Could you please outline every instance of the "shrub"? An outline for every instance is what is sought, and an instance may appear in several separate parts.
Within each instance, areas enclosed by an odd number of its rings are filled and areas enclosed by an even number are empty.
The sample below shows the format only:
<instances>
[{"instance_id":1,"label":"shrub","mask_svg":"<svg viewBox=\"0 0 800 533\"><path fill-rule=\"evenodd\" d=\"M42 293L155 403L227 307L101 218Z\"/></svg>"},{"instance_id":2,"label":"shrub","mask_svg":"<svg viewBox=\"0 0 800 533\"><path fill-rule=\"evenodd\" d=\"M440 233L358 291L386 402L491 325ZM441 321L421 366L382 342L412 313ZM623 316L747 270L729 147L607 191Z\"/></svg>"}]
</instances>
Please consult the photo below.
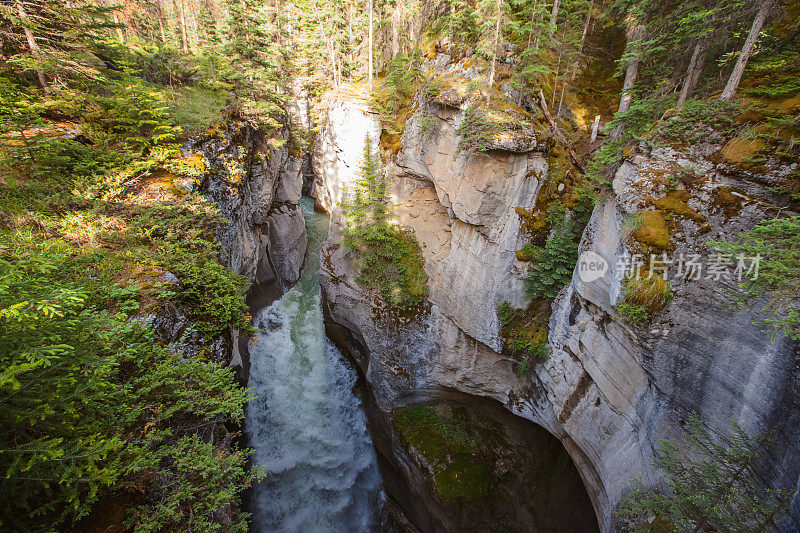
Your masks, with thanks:
<instances>
[{"instance_id":1,"label":"shrub","mask_svg":"<svg viewBox=\"0 0 800 533\"><path fill-rule=\"evenodd\" d=\"M642 317L642 312L648 319L668 304L672 296L670 285L659 273L643 273L638 279L634 278L629 279L625 285L624 302L625 306L623 311L618 305L618 309L624 316L633 317Z\"/></svg>"},{"instance_id":2,"label":"shrub","mask_svg":"<svg viewBox=\"0 0 800 533\"><path fill-rule=\"evenodd\" d=\"M765 295L771 296L768 302L762 309L771 315L764 321L772 330L773 334L780 332L793 339L800 339L800 320L798 311L792 308L798 303L797 289L800 284L800 249L797 245L800 240L800 215L788 218L767 220L760 223L752 230L743 234L738 241L711 242L720 252L737 257L741 254L746 257L762 256L757 279L747 279L742 285L743 293L731 293L727 296L736 307L741 308L749 305L756 299Z\"/></svg>"},{"instance_id":3,"label":"shrub","mask_svg":"<svg viewBox=\"0 0 800 533\"><path fill-rule=\"evenodd\" d=\"M400 109L409 102L421 74L419 67L419 57L414 56L410 57L402 54L398 54L392 58L386 68L386 74L379 84L375 86L371 103L378 112L383 126L389 134L394 135L400 134L402 130L397 121Z\"/></svg>"},{"instance_id":4,"label":"shrub","mask_svg":"<svg viewBox=\"0 0 800 533\"><path fill-rule=\"evenodd\" d=\"M244 302L243 295L249 284L244 276L236 274L227 267L213 260L209 259L194 262L189 257L185 257L169 265L169 269L181 280L181 289L175 295L179 301L189 306L198 317L197 326L199 332L209 339L221 334L230 327L239 328L244 335L248 335L254 331L250 323L247 307Z\"/></svg>"},{"instance_id":5,"label":"shrub","mask_svg":"<svg viewBox=\"0 0 800 533\"><path fill-rule=\"evenodd\" d=\"M350 240L346 244L358 252L357 262L359 274L357 279L360 284L378 289L386 302L396 307L411 307L422 302L427 294L427 275L424 270L420 247L413 233L409 230L393 228L382 222L363 229L358 246L354 246Z\"/></svg>"},{"instance_id":6,"label":"shrub","mask_svg":"<svg viewBox=\"0 0 800 533\"><path fill-rule=\"evenodd\" d=\"M676 115L660 122L655 130L659 137L671 142L684 143L695 143L705 140L719 140L734 135L738 127L734 118L741 110L737 104L728 102L721 102L714 100L688 100Z\"/></svg>"},{"instance_id":7,"label":"shrub","mask_svg":"<svg viewBox=\"0 0 800 533\"><path fill-rule=\"evenodd\" d=\"M489 150L492 144L492 126L481 111L472 107L465 109L463 120L455 130L455 134L461 136L458 145L458 152L463 152L467 157L477 152L483 153Z\"/></svg>"},{"instance_id":8,"label":"shrub","mask_svg":"<svg viewBox=\"0 0 800 533\"><path fill-rule=\"evenodd\" d=\"M522 249L516 251L515 253L517 260L521 261L526 262L533 260L537 252L537 248L529 243L524 245Z\"/></svg>"},{"instance_id":9,"label":"shrub","mask_svg":"<svg viewBox=\"0 0 800 533\"><path fill-rule=\"evenodd\" d=\"M54 242L43 248L13 253L13 259L0 261L0 406L0 418L6 431L0 436L0 447L13 453L0 453L0 491L14 495L2 513L4 524L26 523L32 530L66 526L90 512L98 500L120 491L135 493L148 505L132 512L131 522L140 517L157 529L208 529L211 513L233 506L233 524L241 529L247 516L235 511L239 492L256 479L246 472L247 454L208 439L202 440L196 435L197 428L241 422L250 393L237 386L231 369L198 357L187 359L162 347L140 322L128 318L138 307L139 287L92 280L100 265L67 246L58 252Z\"/></svg>"},{"instance_id":10,"label":"shrub","mask_svg":"<svg viewBox=\"0 0 800 533\"><path fill-rule=\"evenodd\" d=\"M624 301L617 304L617 310L623 321L636 325L640 325L648 320L648 315L646 309L640 305Z\"/></svg>"},{"instance_id":11,"label":"shrub","mask_svg":"<svg viewBox=\"0 0 800 533\"><path fill-rule=\"evenodd\" d=\"M360 284L379 290L385 302L398 307L411 307L422 302L427 294L427 277L419 243L411 230L389 226L387 219L389 210L385 178L377 155L373 151L369 137L365 141L364 155L354 189L346 192L341 207L345 220L342 243L357 253L356 260L359 274L357 280Z\"/></svg>"}]
</instances>

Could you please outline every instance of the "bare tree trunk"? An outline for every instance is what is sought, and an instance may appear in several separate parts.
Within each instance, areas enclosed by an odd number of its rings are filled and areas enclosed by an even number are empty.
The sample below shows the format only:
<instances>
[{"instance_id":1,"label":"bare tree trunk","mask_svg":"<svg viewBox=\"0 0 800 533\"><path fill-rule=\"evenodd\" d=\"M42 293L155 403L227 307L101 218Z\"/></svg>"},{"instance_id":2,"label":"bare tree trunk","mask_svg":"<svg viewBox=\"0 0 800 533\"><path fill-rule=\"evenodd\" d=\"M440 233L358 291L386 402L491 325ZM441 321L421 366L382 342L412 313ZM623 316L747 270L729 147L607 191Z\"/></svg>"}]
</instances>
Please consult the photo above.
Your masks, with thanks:
<instances>
[{"instance_id":1,"label":"bare tree trunk","mask_svg":"<svg viewBox=\"0 0 800 533\"><path fill-rule=\"evenodd\" d=\"M332 68L332 73L334 84L337 88L339 85L339 80L337 76L338 72L338 68L336 58L336 51L332 39L328 39L325 29L322 17L320 15L316 2L313 5L319 24L320 33L323 41L328 49L330 59Z\"/></svg>"},{"instance_id":2,"label":"bare tree trunk","mask_svg":"<svg viewBox=\"0 0 800 533\"><path fill-rule=\"evenodd\" d=\"M703 67L705 59L705 41L698 41L695 46L690 61L677 103L677 107L681 107L687 99L696 85Z\"/></svg>"},{"instance_id":3,"label":"bare tree trunk","mask_svg":"<svg viewBox=\"0 0 800 533\"><path fill-rule=\"evenodd\" d=\"M189 4L189 21L188 32L190 49L198 50L200 44L199 37L199 29L197 17L197 11L199 7L195 4L195 0L188 0Z\"/></svg>"},{"instance_id":4,"label":"bare tree trunk","mask_svg":"<svg viewBox=\"0 0 800 533\"><path fill-rule=\"evenodd\" d=\"M591 0L588 9L582 33L582 35L578 51L578 54L582 52L588 32L591 19L594 0Z\"/></svg>"},{"instance_id":5,"label":"bare tree trunk","mask_svg":"<svg viewBox=\"0 0 800 533\"><path fill-rule=\"evenodd\" d=\"M554 0L551 12L550 25L550 34L551 36L556 28L557 16L558 16L560 0Z\"/></svg>"},{"instance_id":6,"label":"bare tree trunk","mask_svg":"<svg viewBox=\"0 0 800 533\"><path fill-rule=\"evenodd\" d=\"M117 35L118 39L120 43L124 43L125 41L120 22L117 14L114 10L112 13L112 19L115 25L115 31Z\"/></svg>"},{"instance_id":7,"label":"bare tree trunk","mask_svg":"<svg viewBox=\"0 0 800 533\"><path fill-rule=\"evenodd\" d=\"M719 99L722 101L730 101L736 93L749 57L758 38L767 16L773 5L773 0L762 1L752 24L750 31L741 51L740 55L724 89Z\"/></svg>"},{"instance_id":8,"label":"bare tree trunk","mask_svg":"<svg viewBox=\"0 0 800 533\"><path fill-rule=\"evenodd\" d=\"M640 42L644 35L645 26L639 22L635 22L629 34L627 52L630 52L631 56L627 68L620 101L617 112L626 112L629 108L633 96L628 92L635 84L638 74Z\"/></svg>"},{"instance_id":9,"label":"bare tree trunk","mask_svg":"<svg viewBox=\"0 0 800 533\"><path fill-rule=\"evenodd\" d=\"M499 38L502 16L503 16L502 9L502 0L497 0L496 9L496 24L494 34L492 51L493 50L492 64L491 64L489 80L487 91L486 107L488 107L491 97L492 88L494 84L494 80L496 69L497 49Z\"/></svg>"},{"instance_id":10,"label":"bare tree trunk","mask_svg":"<svg viewBox=\"0 0 800 533\"><path fill-rule=\"evenodd\" d=\"M368 67L368 76L369 90L372 91L373 89L373 0L369 0L368 5L369 12L369 16L368 41L369 52Z\"/></svg>"},{"instance_id":11,"label":"bare tree trunk","mask_svg":"<svg viewBox=\"0 0 800 533\"><path fill-rule=\"evenodd\" d=\"M186 28L185 13L185 9L183 0L177 0L179 15L179 22L178 20L182 44L182 49L184 52L188 52L188 42Z\"/></svg>"},{"instance_id":12,"label":"bare tree trunk","mask_svg":"<svg viewBox=\"0 0 800 533\"><path fill-rule=\"evenodd\" d=\"M156 4L159 27L161 40L164 45L167 42L164 21L164 15L162 5L162 0L156 0L155 4Z\"/></svg>"},{"instance_id":13,"label":"bare tree trunk","mask_svg":"<svg viewBox=\"0 0 800 533\"><path fill-rule=\"evenodd\" d=\"M536 19L538 3L538 0L535 0L532 11L530 27L528 35L527 44L527 49L530 49L532 40L534 26ZM521 87L520 89L517 103L518 107L522 107L524 95L524 92ZM537 52L538 50L538 34L537 36Z\"/></svg>"},{"instance_id":14,"label":"bare tree trunk","mask_svg":"<svg viewBox=\"0 0 800 533\"><path fill-rule=\"evenodd\" d=\"M601 116L600 115L596 115L594 121L591 132L591 137L590 142L593 143L596 141L597 136L599 129L599 125Z\"/></svg>"},{"instance_id":15,"label":"bare tree trunk","mask_svg":"<svg viewBox=\"0 0 800 533\"><path fill-rule=\"evenodd\" d=\"M527 43L527 47L530 48L532 39L533 30L537 13L538 1L539 0L535 0L532 11L531 19L531 23L528 36Z\"/></svg>"},{"instance_id":16,"label":"bare tree trunk","mask_svg":"<svg viewBox=\"0 0 800 533\"><path fill-rule=\"evenodd\" d=\"M41 58L41 52L39 47L32 32L28 26L29 20L21 0L15 0L15 5L20 19L23 23L23 30L30 50L32 55L37 58ZM40 70L36 70L38 80L45 94L50 94L51 89L44 75Z\"/></svg>"}]
</instances>

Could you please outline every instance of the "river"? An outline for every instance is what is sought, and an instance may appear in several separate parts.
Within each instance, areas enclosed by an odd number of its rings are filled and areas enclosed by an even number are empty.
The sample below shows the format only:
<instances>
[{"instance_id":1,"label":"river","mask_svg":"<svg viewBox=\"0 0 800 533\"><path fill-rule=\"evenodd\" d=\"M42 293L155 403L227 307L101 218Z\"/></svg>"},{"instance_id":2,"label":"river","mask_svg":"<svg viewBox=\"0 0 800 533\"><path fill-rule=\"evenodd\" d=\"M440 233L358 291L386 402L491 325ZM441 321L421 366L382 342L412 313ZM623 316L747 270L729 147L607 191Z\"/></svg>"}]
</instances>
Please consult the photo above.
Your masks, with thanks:
<instances>
[{"instance_id":1,"label":"river","mask_svg":"<svg viewBox=\"0 0 800 533\"><path fill-rule=\"evenodd\" d=\"M318 279L319 252L328 232L328 216L314 211L312 198L302 198L301 203L308 235L308 248L300 281L279 300L256 314L255 323L262 331L250 348L251 360L248 385L258 397L246 406L246 424L254 465L263 465L268 476L253 489L250 510L253 514L252 532L368 531L373 529L382 496L381 480L361 403L353 391L357 376L355 370L348 366L337 349L325 336Z\"/></svg>"}]
</instances>

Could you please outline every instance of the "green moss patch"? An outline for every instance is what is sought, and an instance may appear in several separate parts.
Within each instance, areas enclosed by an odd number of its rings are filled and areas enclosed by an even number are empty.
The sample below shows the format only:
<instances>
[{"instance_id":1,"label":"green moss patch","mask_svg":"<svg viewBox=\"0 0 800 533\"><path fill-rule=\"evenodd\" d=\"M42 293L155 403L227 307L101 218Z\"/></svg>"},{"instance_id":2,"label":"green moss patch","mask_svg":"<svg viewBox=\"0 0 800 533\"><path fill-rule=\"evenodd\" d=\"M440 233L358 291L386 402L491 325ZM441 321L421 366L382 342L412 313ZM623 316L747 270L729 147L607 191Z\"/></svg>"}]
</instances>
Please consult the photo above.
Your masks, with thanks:
<instances>
[{"instance_id":1,"label":"green moss patch","mask_svg":"<svg viewBox=\"0 0 800 533\"><path fill-rule=\"evenodd\" d=\"M399 407L394 413L394 424L406 442L420 452L433 468L437 492L447 501L472 500L487 495L496 478L492 464L487 462L484 452L488 449L486 443L476 439L466 423L466 418L458 415L462 407L436 408L430 406Z\"/></svg>"}]
</instances>

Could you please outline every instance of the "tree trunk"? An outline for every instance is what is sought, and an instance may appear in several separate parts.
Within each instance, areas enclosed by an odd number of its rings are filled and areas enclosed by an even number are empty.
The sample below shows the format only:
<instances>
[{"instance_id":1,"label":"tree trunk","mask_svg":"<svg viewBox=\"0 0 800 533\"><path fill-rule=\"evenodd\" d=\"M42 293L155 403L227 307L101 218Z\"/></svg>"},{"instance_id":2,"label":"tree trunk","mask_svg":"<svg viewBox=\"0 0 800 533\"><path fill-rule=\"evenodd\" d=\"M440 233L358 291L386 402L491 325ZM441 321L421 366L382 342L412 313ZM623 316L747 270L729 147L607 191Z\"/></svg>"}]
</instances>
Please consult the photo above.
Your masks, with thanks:
<instances>
[{"instance_id":1,"label":"tree trunk","mask_svg":"<svg viewBox=\"0 0 800 533\"><path fill-rule=\"evenodd\" d=\"M338 69L336 58L336 52L333 41L332 39L328 39L324 24L317 5L315 1L313 5L319 23L319 27L322 40L328 49L330 61L331 61L333 81L335 86L339 87L339 81L337 77Z\"/></svg>"},{"instance_id":2,"label":"tree trunk","mask_svg":"<svg viewBox=\"0 0 800 533\"><path fill-rule=\"evenodd\" d=\"M181 38L182 45L182 49L184 52L188 52L188 42L186 28L185 13L185 9L183 0L177 0L178 5L179 17L178 21Z\"/></svg>"},{"instance_id":3,"label":"tree trunk","mask_svg":"<svg viewBox=\"0 0 800 533\"><path fill-rule=\"evenodd\" d=\"M369 12L369 16L368 41L369 52L368 67L368 76L369 90L372 91L373 89L373 0L369 0L368 5Z\"/></svg>"},{"instance_id":4,"label":"tree trunk","mask_svg":"<svg viewBox=\"0 0 800 533\"><path fill-rule=\"evenodd\" d=\"M591 132L591 137L590 142L593 143L596 141L598 132L599 130L599 125L601 116L600 115L596 115L594 121Z\"/></svg>"},{"instance_id":5,"label":"tree trunk","mask_svg":"<svg viewBox=\"0 0 800 533\"><path fill-rule=\"evenodd\" d=\"M588 32L589 27L591 19L592 11L594 0L591 0L588 9L582 33L582 35L578 51L580 53L582 52Z\"/></svg>"},{"instance_id":6,"label":"tree trunk","mask_svg":"<svg viewBox=\"0 0 800 533\"><path fill-rule=\"evenodd\" d=\"M496 9L496 24L494 34L492 51L493 49L493 54L487 91L486 107L488 107L491 97L492 88L494 84L494 80L496 69L497 49L502 17L502 0L497 0Z\"/></svg>"},{"instance_id":7,"label":"tree trunk","mask_svg":"<svg viewBox=\"0 0 800 533\"><path fill-rule=\"evenodd\" d=\"M736 93L749 57L758 38L764 23L769 12L772 7L772 0L762 1L754 19L750 31L741 51L740 55L724 89L719 99L722 101L730 101Z\"/></svg>"},{"instance_id":8,"label":"tree trunk","mask_svg":"<svg viewBox=\"0 0 800 533\"><path fill-rule=\"evenodd\" d=\"M15 0L15 5L20 19L23 23L23 30L30 50L32 55L37 58L41 57L40 49L31 30L26 24L30 23L21 0ZM51 89L46 80L45 75L41 71L37 69L36 74L39 82L45 94L50 94Z\"/></svg>"},{"instance_id":9,"label":"tree trunk","mask_svg":"<svg viewBox=\"0 0 800 533\"><path fill-rule=\"evenodd\" d=\"M629 34L627 50L631 55L627 68L620 101L617 112L626 112L629 108L633 96L628 92L635 84L638 74L640 42L644 35L645 26L639 22L635 22Z\"/></svg>"},{"instance_id":10,"label":"tree trunk","mask_svg":"<svg viewBox=\"0 0 800 533\"><path fill-rule=\"evenodd\" d=\"M115 25L115 31L117 35L118 39L121 44L125 42L124 36L118 16L115 10L112 14L112 19Z\"/></svg>"},{"instance_id":11,"label":"tree trunk","mask_svg":"<svg viewBox=\"0 0 800 533\"><path fill-rule=\"evenodd\" d=\"M705 41L698 41L695 45L677 103L677 107L681 107L689 97L696 84L699 79L705 60Z\"/></svg>"},{"instance_id":12,"label":"tree trunk","mask_svg":"<svg viewBox=\"0 0 800 533\"><path fill-rule=\"evenodd\" d=\"M531 19L528 37L527 42L527 47L530 48L532 40L533 30L535 23L537 11L538 4L538 0L535 0L532 10Z\"/></svg>"},{"instance_id":13,"label":"tree trunk","mask_svg":"<svg viewBox=\"0 0 800 533\"><path fill-rule=\"evenodd\" d=\"M558 16L560 0L554 0L551 12L550 27L549 31L551 36L556 28L557 16Z\"/></svg>"},{"instance_id":14,"label":"tree trunk","mask_svg":"<svg viewBox=\"0 0 800 533\"><path fill-rule=\"evenodd\" d=\"M162 44L166 44L167 40L166 35L164 20L164 15L162 5L162 0L156 0L155 5L156 3L157 14L159 26L161 40Z\"/></svg>"}]
</instances>

